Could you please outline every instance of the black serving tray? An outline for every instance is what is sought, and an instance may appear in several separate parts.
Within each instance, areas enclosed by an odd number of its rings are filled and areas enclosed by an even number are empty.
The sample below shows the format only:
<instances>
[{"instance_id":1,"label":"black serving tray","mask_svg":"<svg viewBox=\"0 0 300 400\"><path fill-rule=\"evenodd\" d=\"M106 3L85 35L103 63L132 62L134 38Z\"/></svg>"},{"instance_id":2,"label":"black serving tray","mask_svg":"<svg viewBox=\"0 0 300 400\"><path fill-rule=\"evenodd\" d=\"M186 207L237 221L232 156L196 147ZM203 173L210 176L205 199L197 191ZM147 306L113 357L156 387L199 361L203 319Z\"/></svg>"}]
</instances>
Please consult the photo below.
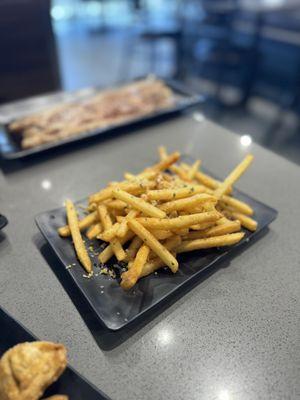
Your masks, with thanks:
<instances>
[{"instance_id":1,"label":"black serving tray","mask_svg":"<svg viewBox=\"0 0 300 400\"><path fill-rule=\"evenodd\" d=\"M14 120L7 121L0 130L0 156L6 160L11 160L22 159L45 151L63 146L101 135L107 135L111 133L120 133L131 128L136 128L143 124L153 122L156 120L166 117L170 117L190 108L198 105L202 103L204 99L202 95L197 94L183 84L177 81L164 79L164 81L172 90L177 98L174 106L158 111L148 115L115 124L105 128L101 128L89 131L85 131L75 136L29 149L23 150L8 130L8 124ZM72 101L72 95L68 96L68 101ZM51 99L51 105L53 105L53 101L51 96L48 97ZM35 112L32 109L28 114ZM74 94L74 100L76 100L76 95ZM95 94L96 90L90 93ZM45 105L47 100L44 100Z\"/></svg>"},{"instance_id":2,"label":"black serving tray","mask_svg":"<svg viewBox=\"0 0 300 400\"><path fill-rule=\"evenodd\" d=\"M4 228L8 223L8 221L6 217L4 215L0 214L0 230Z\"/></svg>"},{"instance_id":3,"label":"black serving tray","mask_svg":"<svg viewBox=\"0 0 300 400\"><path fill-rule=\"evenodd\" d=\"M248 203L254 210L255 218L259 225L255 233L245 230L246 234L242 241L232 247L196 251L180 255L179 260L180 267L176 275L166 269L160 270L138 281L134 288L127 293L120 287L117 280L97 273L101 269L97 268L97 258L95 257L94 271L96 272L92 278L87 279L82 268L77 261L71 240L67 238L61 238L57 232L58 228L66 224L65 208L60 208L43 213L36 217L36 224L54 251L66 270L66 276L72 279L103 324L111 330L119 330L151 309L168 300L175 292L180 295L186 287L192 287L194 282L201 277L203 271L213 267L217 262L233 255L235 250L243 245L247 246L266 227L276 218L277 214L276 210L235 189L234 196L239 199ZM85 237L87 247L93 245L95 249L100 248L99 242L90 241Z\"/></svg>"},{"instance_id":4,"label":"black serving tray","mask_svg":"<svg viewBox=\"0 0 300 400\"><path fill-rule=\"evenodd\" d=\"M63 394L68 395L70 400L109 400L109 398L90 383L77 372L75 370L68 366L58 381L51 385L44 394L43 398L57 394ZM25 328L11 316L2 308L0 306L0 356L10 348L20 343L39 340L35 337Z\"/></svg>"}]
</instances>

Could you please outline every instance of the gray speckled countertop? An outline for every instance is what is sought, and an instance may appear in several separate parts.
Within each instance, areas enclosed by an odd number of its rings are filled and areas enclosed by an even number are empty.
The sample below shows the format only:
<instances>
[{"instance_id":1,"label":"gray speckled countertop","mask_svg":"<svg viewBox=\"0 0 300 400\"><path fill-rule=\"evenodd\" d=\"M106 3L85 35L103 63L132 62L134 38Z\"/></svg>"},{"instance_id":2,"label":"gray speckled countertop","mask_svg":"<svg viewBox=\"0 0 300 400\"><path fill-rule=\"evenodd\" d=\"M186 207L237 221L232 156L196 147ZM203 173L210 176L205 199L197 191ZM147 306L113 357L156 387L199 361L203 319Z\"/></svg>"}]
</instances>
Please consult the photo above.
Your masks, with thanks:
<instances>
[{"instance_id":1,"label":"gray speckled countertop","mask_svg":"<svg viewBox=\"0 0 300 400\"><path fill-rule=\"evenodd\" d=\"M299 368L300 364L299 334L300 262L300 168L253 143L248 149L240 145L240 138L205 120L197 121L191 117L182 117L125 135L59 152L54 155L4 168L0 175L0 211L8 217L9 224L0 238L0 303L40 338L63 342L68 346L70 363L114 400L200 400L224 400L293 399L300 398ZM81 306L80 297L63 287L53 269L62 267L45 244L34 222L35 214L62 205L65 198L80 199L107 182L121 177L124 170L136 172L153 161L159 144L166 144L171 151L176 149L202 159L204 166L222 178L236 165L249 149L256 156L255 162L237 186L279 211L279 216L265 236L234 258L226 268L221 268L160 314L153 315L147 324L122 333L119 338L101 328L89 310ZM109 351L105 342L124 341Z\"/></svg>"}]
</instances>

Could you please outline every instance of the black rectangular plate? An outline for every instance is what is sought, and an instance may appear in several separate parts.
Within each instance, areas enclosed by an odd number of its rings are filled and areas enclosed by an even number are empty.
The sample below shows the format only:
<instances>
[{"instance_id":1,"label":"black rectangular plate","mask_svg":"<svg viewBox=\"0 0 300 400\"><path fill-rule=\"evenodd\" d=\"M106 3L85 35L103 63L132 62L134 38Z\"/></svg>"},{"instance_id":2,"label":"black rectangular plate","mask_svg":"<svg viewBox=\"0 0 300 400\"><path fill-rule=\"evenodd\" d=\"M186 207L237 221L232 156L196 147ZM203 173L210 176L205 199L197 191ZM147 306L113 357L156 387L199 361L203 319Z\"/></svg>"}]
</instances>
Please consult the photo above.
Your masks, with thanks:
<instances>
[{"instance_id":1,"label":"black rectangular plate","mask_svg":"<svg viewBox=\"0 0 300 400\"><path fill-rule=\"evenodd\" d=\"M0 214L0 230L2 229L7 225L8 221L6 217L4 215Z\"/></svg>"},{"instance_id":2,"label":"black rectangular plate","mask_svg":"<svg viewBox=\"0 0 300 400\"><path fill-rule=\"evenodd\" d=\"M109 398L101 392L78 373L70 367L67 367L61 377L47 389L43 398L57 394L64 394L69 396L70 400L109 400ZM10 348L20 343L38 340L25 328L19 323L2 308L0 306L0 325L1 329L0 346L0 357Z\"/></svg>"},{"instance_id":3,"label":"black rectangular plate","mask_svg":"<svg viewBox=\"0 0 300 400\"><path fill-rule=\"evenodd\" d=\"M0 131L0 154L3 159L10 160L22 159L32 155L38 154L45 151L81 141L83 140L101 135L112 133L121 133L129 128L137 127L142 124L149 122L150 123L160 118L169 117L183 111L200 104L203 102L203 96L197 94L178 81L170 80L163 80L173 91L178 97L175 105L169 108L158 111L148 115L137 118L131 119L127 121L104 128L101 128L79 134L69 138L46 144L30 149L23 150L20 146L14 139L7 129L7 124Z\"/></svg>"},{"instance_id":4,"label":"black rectangular plate","mask_svg":"<svg viewBox=\"0 0 300 400\"><path fill-rule=\"evenodd\" d=\"M175 292L181 291L185 287L192 284L205 270L214 266L216 262L226 259L242 244L246 245L276 218L278 211L236 190L233 194L238 198L248 203L254 210L255 218L258 223L258 229L254 232L247 231L243 240L234 246L192 252L180 255L179 259L180 267L175 275L167 270L162 270L141 279L131 291L125 292L116 280L100 274L89 279L84 276L84 272L76 258L71 240L67 238L62 238L57 234L57 229L66 224L66 216L64 207L40 214L36 218L37 225L48 242L51 246L61 262L66 267L76 263L76 266L66 269L66 276L70 276L103 324L111 330L119 330L165 300ZM97 251L100 246L95 242L85 239L88 248L92 243ZM93 269L97 272L97 266Z\"/></svg>"}]
</instances>

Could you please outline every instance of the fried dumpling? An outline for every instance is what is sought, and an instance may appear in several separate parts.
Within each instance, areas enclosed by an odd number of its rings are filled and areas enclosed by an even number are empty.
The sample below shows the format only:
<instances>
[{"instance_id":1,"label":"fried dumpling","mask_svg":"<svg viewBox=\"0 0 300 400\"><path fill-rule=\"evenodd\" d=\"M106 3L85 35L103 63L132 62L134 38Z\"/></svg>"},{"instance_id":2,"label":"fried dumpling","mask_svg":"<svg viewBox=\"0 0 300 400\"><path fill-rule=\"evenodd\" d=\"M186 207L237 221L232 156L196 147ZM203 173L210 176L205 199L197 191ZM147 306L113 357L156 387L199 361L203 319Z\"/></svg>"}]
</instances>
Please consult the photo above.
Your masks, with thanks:
<instances>
[{"instance_id":1,"label":"fried dumpling","mask_svg":"<svg viewBox=\"0 0 300 400\"><path fill-rule=\"evenodd\" d=\"M48 386L58 379L66 367L67 363L66 350L62 344L57 344L49 342L37 342L20 343L7 351L2 357L0 361L0 400L36 400L40 398Z\"/></svg>"}]
</instances>

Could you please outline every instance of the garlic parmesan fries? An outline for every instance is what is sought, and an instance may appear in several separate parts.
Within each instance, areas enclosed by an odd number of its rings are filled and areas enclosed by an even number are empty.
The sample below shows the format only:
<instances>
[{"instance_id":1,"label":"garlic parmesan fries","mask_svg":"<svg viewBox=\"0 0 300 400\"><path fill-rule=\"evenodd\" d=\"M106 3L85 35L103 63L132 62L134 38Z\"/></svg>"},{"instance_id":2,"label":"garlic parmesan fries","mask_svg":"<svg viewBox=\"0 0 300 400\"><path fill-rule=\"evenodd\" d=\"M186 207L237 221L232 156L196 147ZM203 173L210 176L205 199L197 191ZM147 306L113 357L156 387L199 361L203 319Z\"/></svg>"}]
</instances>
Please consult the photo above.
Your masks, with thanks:
<instances>
[{"instance_id":1,"label":"garlic parmesan fries","mask_svg":"<svg viewBox=\"0 0 300 400\"><path fill-rule=\"evenodd\" d=\"M169 155L164 147L159 148L160 162L134 175L128 172L124 174L125 180L121 182L112 182L105 188L89 196L88 215L79 220L72 202L67 200L66 205L68 225L59 228L58 232L61 237L72 237L77 257L87 272L92 273L92 265L82 235L90 239L95 239L108 244L97 257L100 266L114 257L126 265L121 275L121 287L125 290L131 289L139 279L152 273L162 267L167 267L175 274L180 266L176 257L179 253L224 246L231 246L239 242L245 235L243 228L253 231L257 229L257 222L252 218L253 210L249 205L231 195L233 186L253 161L253 155L248 155L221 183L200 170L201 163L199 159L191 165L180 163L180 155L177 151Z\"/></svg>"}]
</instances>

